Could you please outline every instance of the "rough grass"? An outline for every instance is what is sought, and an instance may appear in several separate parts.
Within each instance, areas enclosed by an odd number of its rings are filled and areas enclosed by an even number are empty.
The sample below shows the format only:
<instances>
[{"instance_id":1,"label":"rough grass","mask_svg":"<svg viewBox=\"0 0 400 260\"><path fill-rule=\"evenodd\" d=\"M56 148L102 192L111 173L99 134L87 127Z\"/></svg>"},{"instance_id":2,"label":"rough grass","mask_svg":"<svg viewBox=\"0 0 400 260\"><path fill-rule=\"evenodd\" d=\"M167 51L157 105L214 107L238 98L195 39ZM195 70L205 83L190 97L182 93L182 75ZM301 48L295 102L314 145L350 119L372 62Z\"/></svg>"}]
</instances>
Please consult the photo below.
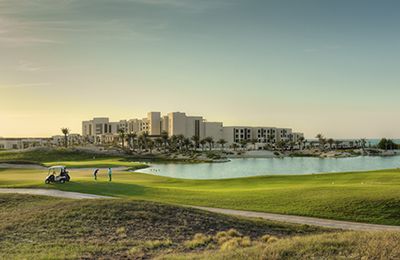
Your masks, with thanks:
<instances>
[{"instance_id":1,"label":"rough grass","mask_svg":"<svg viewBox=\"0 0 400 260\"><path fill-rule=\"evenodd\" d=\"M114 171L113 183L108 182L105 170L100 171L98 182L93 181L92 170L75 169L71 171L72 182L62 185L44 185L44 179L47 173L39 170L19 169L0 169L0 187L30 187L51 188L127 198L147 200L180 204L206 206L309 216L345 220L384 224L400 225L400 170L387 170L368 172L326 174L295 176L269 176L221 180L189 180L168 178L147 174Z\"/></svg>"},{"instance_id":2,"label":"rough grass","mask_svg":"<svg viewBox=\"0 0 400 260\"><path fill-rule=\"evenodd\" d=\"M247 237L248 243L244 244L237 242L238 238L231 239L220 247L202 252L162 255L158 259L232 259L394 259L400 259L400 233L387 233L381 232L377 233L355 232L343 232L341 233L335 233L314 235L310 235L299 237L291 237L266 241L262 240L255 240L251 241Z\"/></svg>"},{"instance_id":3,"label":"rough grass","mask_svg":"<svg viewBox=\"0 0 400 260\"><path fill-rule=\"evenodd\" d=\"M108 259L129 258L146 258L164 253L176 253L189 251L185 244L199 233L209 236L213 236L219 231L233 228L249 237L256 239L266 234L284 237L302 234L321 233L323 229L296 225L287 225L271 222L232 217L205 212L198 210L162 204L139 201L113 200L77 200L59 199L41 196L0 194L0 259L83 259L104 258Z\"/></svg>"}]
</instances>

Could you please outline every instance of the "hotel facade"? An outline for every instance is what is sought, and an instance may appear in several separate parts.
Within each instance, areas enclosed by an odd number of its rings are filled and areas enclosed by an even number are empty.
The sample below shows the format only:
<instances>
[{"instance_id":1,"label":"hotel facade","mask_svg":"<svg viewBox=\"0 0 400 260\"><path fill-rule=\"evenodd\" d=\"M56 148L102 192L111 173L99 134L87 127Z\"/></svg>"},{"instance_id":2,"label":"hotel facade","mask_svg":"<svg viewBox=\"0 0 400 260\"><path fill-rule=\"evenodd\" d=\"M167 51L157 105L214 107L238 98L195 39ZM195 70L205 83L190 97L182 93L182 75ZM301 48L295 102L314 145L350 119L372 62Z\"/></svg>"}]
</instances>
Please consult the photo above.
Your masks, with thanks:
<instances>
[{"instance_id":1,"label":"hotel facade","mask_svg":"<svg viewBox=\"0 0 400 260\"><path fill-rule=\"evenodd\" d=\"M292 142L297 142L304 137L304 133L294 132L289 128L267 127L239 126L224 126L222 122L209 122L201 116L189 116L182 112L173 112L163 115L159 112L149 112L145 118L140 119L120 120L112 123L107 117L100 117L90 120L82 122L82 136L85 138L94 142L111 142L118 139L118 133L119 129L123 129L126 133L135 133L139 135L146 132L152 137L158 137L165 131L169 137L175 135L182 135L187 138L197 136L200 140L211 136L215 142L223 138L229 146L234 143L240 143L244 141L249 141L256 140L257 144L270 143L275 144L281 141Z\"/></svg>"}]
</instances>

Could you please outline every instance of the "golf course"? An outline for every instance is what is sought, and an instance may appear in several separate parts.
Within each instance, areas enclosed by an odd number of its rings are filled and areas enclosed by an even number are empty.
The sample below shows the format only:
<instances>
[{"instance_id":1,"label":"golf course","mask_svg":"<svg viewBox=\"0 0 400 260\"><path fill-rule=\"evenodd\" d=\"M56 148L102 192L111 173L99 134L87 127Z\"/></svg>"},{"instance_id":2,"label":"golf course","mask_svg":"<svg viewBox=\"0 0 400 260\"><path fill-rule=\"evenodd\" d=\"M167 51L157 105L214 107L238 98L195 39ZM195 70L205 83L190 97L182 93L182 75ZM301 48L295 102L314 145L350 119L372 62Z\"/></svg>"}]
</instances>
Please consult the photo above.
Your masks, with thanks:
<instances>
[{"instance_id":1,"label":"golf course","mask_svg":"<svg viewBox=\"0 0 400 260\"><path fill-rule=\"evenodd\" d=\"M197 180L177 179L142 173L116 169L113 174L113 181L109 183L105 169L100 170L98 181L94 181L92 173L94 168L117 167L127 167L124 169L139 169L147 166L145 164L127 161L126 158L100 158L91 156L87 154L72 154L62 151L47 157L42 153L30 154L20 153L10 158L9 153L2 156L0 160L31 161L47 166L62 164L70 167L71 182L64 184L45 184L44 180L47 174L46 169L32 169L26 168L0 169L0 188L46 188L110 196L128 199L153 201L181 205L192 205L297 215L380 224L395 225L400 225L400 169L365 172L356 172L291 176L267 176L243 178L216 180Z\"/></svg>"},{"instance_id":2,"label":"golf course","mask_svg":"<svg viewBox=\"0 0 400 260\"><path fill-rule=\"evenodd\" d=\"M31 154L0 154L0 162L13 166L0 168L0 188L18 188L53 189L114 197L119 199L80 200L53 198L43 196L0 194L0 205L7 210L1 212L0 234L7 239L0 240L1 258L26 258L34 246L37 258L50 259L61 253L61 258L94 258L108 255L134 258L189 259L210 259L210 254L217 259L265 258L270 257L280 259L288 255L294 258L335 257L339 254L350 257L364 256L366 244L370 248L368 253L379 258L393 255L400 256L399 248L392 242L399 239L398 234L388 232L382 233L346 232L307 226L229 216L181 207L189 205L273 213L388 225L400 225L400 169L364 172L300 175L282 175L213 180L195 180L164 177L140 172L147 164L132 161L128 158L79 154L73 155L63 151L47 157L41 153ZM69 168L70 182L47 184L43 183L48 173L46 166L64 165ZM232 237L219 241L221 234L233 228ZM107 167L114 168L112 181L107 180ZM100 168L97 180L93 178L93 168ZM392 247L389 251L379 250L383 243ZM178 211L183 217L177 224L174 216ZM164 232L165 240L160 240L159 232ZM52 243L56 246L50 250L45 247ZM76 245L81 240L89 241L82 245ZM269 243L265 235L274 237ZM40 167L31 167L32 163ZM34 223L32 219L41 219ZM21 233L27 234L20 238Z\"/></svg>"}]
</instances>

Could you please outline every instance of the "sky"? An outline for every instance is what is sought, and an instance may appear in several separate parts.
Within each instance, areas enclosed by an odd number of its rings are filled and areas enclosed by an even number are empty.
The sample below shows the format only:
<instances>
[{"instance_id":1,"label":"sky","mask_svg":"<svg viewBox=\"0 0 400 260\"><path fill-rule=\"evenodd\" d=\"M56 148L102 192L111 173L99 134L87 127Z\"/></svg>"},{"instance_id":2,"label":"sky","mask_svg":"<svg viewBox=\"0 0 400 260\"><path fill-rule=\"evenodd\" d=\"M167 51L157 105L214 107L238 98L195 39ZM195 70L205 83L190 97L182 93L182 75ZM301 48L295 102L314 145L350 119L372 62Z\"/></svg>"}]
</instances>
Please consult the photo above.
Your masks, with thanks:
<instances>
[{"instance_id":1,"label":"sky","mask_svg":"<svg viewBox=\"0 0 400 260\"><path fill-rule=\"evenodd\" d=\"M60 127L67 127L77 133L81 133L81 121L96 117L109 117L114 120L145 117L148 111L174 112L183 111L190 115L202 115L209 121L223 121L225 125L240 125L289 127L305 133L308 139L319 133L335 138L355 138L400 137L400 70L400 1L396 0L146 0L0 0L0 137L45 136L60 134Z\"/></svg>"}]
</instances>

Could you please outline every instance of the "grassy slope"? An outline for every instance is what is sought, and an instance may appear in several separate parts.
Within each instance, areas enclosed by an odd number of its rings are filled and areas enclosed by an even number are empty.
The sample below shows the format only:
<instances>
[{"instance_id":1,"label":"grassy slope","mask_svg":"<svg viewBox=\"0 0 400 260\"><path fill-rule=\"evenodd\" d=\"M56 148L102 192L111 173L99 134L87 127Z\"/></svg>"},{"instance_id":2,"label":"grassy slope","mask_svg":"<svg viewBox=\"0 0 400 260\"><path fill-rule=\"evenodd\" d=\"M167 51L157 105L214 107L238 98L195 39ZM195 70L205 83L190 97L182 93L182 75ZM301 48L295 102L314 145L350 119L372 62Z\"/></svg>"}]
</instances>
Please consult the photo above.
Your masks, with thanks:
<instances>
[{"instance_id":1,"label":"grassy slope","mask_svg":"<svg viewBox=\"0 0 400 260\"><path fill-rule=\"evenodd\" d=\"M182 260L199 259L211 259L215 260L234 259L394 259L400 259L400 245L398 242L400 239L400 233L383 233L347 232L343 233L337 233L313 235L302 237L292 237L264 242L254 241L247 247L234 242L224 244L215 249L201 252L177 254L166 254L158 259Z\"/></svg>"},{"instance_id":2,"label":"grassy slope","mask_svg":"<svg viewBox=\"0 0 400 260\"><path fill-rule=\"evenodd\" d=\"M0 259L55 259L66 258L71 259L84 258L89 259L101 256L107 258L118 258L140 256L149 256L158 254L160 247L168 246L168 251L177 252L187 251L183 245L184 241L191 239L197 232L213 236L216 232L233 228L254 239L266 234L282 237L303 234L321 233L322 230L310 227L278 224L273 222L249 220L204 212L197 210L142 201L108 200L69 200L38 196L0 194L0 255ZM166 241L164 246L159 246L156 240Z\"/></svg>"},{"instance_id":3,"label":"grassy slope","mask_svg":"<svg viewBox=\"0 0 400 260\"><path fill-rule=\"evenodd\" d=\"M57 148L59 149L40 149L20 152L0 151L0 162L25 163L32 163L41 164L45 166L64 165L68 167L79 168L96 168L117 167L119 166L128 167L132 169L139 169L147 166L141 163L131 162L125 160L121 157L107 155L87 152L88 151L79 151L72 149Z\"/></svg>"},{"instance_id":4,"label":"grassy slope","mask_svg":"<svg viewBox=\"0 0 400 260\"><path fill-rule=\"evenodd\" d=\"M38 170L0 170L0 187L48 187L66 190L147 200L180 204L188 204L249 210L301 215L375 223L400 225L400 170L390 170L371 172L292 176L271 176L247 178L224 180L188 180L168 178L144 174L123 172L115 172L113 182L109 184L106 180L105 172L100 172L100 179L97 183L92 180L91 171L85 170L75 170L71 172L73 182L62 185L45 185L43 181L46 174Z\"/></svg>"}]
</instances>

